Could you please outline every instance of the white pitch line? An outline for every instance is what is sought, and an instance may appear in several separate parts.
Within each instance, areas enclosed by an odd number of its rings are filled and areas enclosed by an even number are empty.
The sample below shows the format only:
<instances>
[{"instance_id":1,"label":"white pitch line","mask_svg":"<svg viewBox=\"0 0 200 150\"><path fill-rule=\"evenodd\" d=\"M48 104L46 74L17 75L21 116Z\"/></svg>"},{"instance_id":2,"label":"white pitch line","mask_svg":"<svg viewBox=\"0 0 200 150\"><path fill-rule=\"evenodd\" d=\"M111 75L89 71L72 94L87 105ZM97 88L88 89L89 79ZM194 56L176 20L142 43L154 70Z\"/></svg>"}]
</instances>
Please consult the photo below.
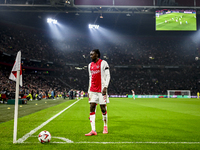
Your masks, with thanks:
<instances>
[{"instance_id":1,"label":"white pitch line","mask_svg":"<svg viewBox=\"0 0 200 150\"><path fill-rule=\"evenodd\" d=\"M88 144L86 143L91 144L200 144L200 142L73 142L76 143L83 144L85 143Z\"/></svg>"},{"instance_id":2,"label":"white pitch line","mask_svg":"<svg viewBox=\"0 0 200 150\"><path fill-rule=\"evenodd\" d=\"M68 139L64 137L57 137L53 136L50 138L54 138L59 139L65 141L63 142L50 142L53 143L75 143L69 139ZM32 137L39 137L37 136L29 136Z\"/></svg>"},{"instance_id":3,"label":"white pitch line","mask_svg":"<svg viewBox=\"0 0 200 150\"><path fill-rule=\"evenodd\" d=\"M49 143L54 143L59 144L57 143L62 144L72 144L70 143L77 144L161 144L165 145L170 144L189 144L187 145L198 144L196 145L200 144L200 142L51 142ZM38 142L24 142L24 144L29 143L40 143Z\"/></svg>"},{"instance_id":4,"label":"white pitch line","mask_svg":"<svg viewBox=\"0 0 200 150\"><path fill-rule=\"evenodd\" d=\"M52 136L52 138L55 138L63 140L65 142L50 142L53 143L58 143L63 144L72 143L76 144L74 143L79 144L200 144L200 142L150 142L152 141L146 142L141 142L143 141L139 142L135 141L136 142L126 142L128 141L122 142L85 142L87 141L74 142L70 140L63 137L58 137ZM23 142L26 143L32 143L30 142ZM30 136L33 137L38 137L36 136ZM38 141L37 143L39 143Z\"/></svg>"},{"instance_id":5,"label":"white pitch line","mask_svg":"<svg viewBox=\"0 0 200 150\"><path fill-rule=\"evenodd\" d=\"M40 144L39 140L38 142L23 142L23 144L31 144L29 143L34 144ZM68 142L49 142L51 143L62 144L66 144Z\"/></svg>"},{"instance_id":6,"label":"white pitch line","mask_svg":"<svg viewBox=\"0 0 200 150\"><path fill-rule=\"evenodd\" d=\"M63 110L54 116L47 120L47 121L43 123L39 126L34 129L25 135L21 138L17 140L17 143L22 143L33 134L43 127L51 121L62 113L66 110L68 109L79 101L81 99L78 99L78 100Z\"/></svg>"},{"instance_id":7,"label":"white pitch line","mask_svg":"<svg viewBox=\"0 0 200 150\"><path fill-rule=\"evenodd\" d=\"M156 26L164 23L165 22L161 22L161 23L156 24Z\"/></svg>"},{"instance_id":8,"label":"white pitch line","mask_svg":"<svg viewBox=\"0 0 200 150\"><path fill-rule=\"evenodd\" d=\"M74 142L66 138L62 137L51 137L54 138L60 139L64 141L66 142L64 143L74 143Z\"/></svg>"}]
</instances>

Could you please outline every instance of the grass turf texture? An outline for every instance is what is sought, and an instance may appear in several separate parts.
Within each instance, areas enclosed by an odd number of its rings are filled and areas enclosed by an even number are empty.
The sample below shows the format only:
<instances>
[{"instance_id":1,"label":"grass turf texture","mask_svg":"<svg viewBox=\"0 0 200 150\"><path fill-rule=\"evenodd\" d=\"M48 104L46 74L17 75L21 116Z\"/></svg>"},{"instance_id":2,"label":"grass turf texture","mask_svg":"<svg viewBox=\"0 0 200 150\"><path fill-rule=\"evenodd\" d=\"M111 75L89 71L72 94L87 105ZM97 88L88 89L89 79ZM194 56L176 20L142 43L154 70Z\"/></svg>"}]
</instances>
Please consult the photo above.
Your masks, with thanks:
<instances>
[{"instance_id":1,"label":"grass turf texture","mask_svg":"<svg viewBox=\"0 0 200 150\"><path fill-rule=\"evenodd\" d=\"M57 105L66 101L67 99L63 100L65 99L60 98L55 100L50 99L44 100L46 99L40 100L38 100L28 101L27 104L19 104L18 111L19 111L18 116L19 118L24 116L28 115L37 111L43 110L43 109ZM15 105L5 104L0 104L0 123L8 121L13 119L14 117L14 109Z\"/></svg>"},{"instance_id":2,"label":"grass turf texture","mask_svg":"<svg viewBox=\"0 0 200 150\"><path fill-rule=\"evenodd\" d=\"M97 136L87 137L83 135L91 130L90 123L88 119L89 115L89 105L86 98L81 100L35 133L24 142L26 143L18 144L12 144L13 126L13 120L5 122L0 124L0 149L41 149L45 148L54 149L126 149L157 149L161 150L170 149L200 149L200 144L185 144L181 143L169 144L137 143L114 143L110 144L96 143L80 143L83 142L200 142L200 130L199 126L200 122L200 100L194 99L136 99L136 100L125 98L110 98L110 104L108 104L108 129L109 133L106 135L102 134L103 128L103 122L99 106L98 104L96 115L96 129L98 134ZM22 137L71 104L76 100L67 101L58 105L44 109L18 119L18 138ZM43 130L47 130L52 134L52 139L50 143L40 144L37 138L38 134ZM55 137L63 137L71 140L75 143L66 143L62 144L53 142L64 142ZM23 107L27 107L29 105L23 105Z\"/></svg>"},{"instance_id":3,"label":"grass turf texture","mask_svg":"<svg viewBox=\"0 0 200 150\"><path fill-rule=\"evenodd\" d=\"M172 13L168 14L161 15L158 17L156 17L156 30L169 30L169 31L171 30L180 31L178 30L185 31L183 30L188 31L195 31L197 30L196 23L196 18L193 16L196 16L196 14L192 14L176 13ZM169 21L167 22L169 23L165 23L165 20ZM179 22L176 22L176 19L177 17L178 21ZM180 21L183 23L181 24L180 25ZM179 17L181 19L181 20L180 19L179 21ZM174 20L171 19L173 18ZM175 15L176 17L175 19ZM187 24L186 22L187 20ZM181 17L182 15L182 18Z\"/></svg>"}]
</instances>

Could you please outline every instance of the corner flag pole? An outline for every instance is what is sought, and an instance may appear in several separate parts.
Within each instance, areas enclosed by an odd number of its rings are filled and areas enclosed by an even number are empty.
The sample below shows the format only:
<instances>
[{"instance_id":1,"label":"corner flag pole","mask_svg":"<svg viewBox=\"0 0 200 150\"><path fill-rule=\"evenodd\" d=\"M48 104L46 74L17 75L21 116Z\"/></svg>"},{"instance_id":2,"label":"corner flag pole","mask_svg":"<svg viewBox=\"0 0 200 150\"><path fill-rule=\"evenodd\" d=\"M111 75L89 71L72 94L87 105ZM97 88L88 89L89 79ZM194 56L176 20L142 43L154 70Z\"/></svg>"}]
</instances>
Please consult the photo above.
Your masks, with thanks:
<instances>
[{"instance_id":1,"label":"corner flag pole","mask_svg":"<svg viewBox=\"0 0 200 150\"><path fill-rule=\"evenodd\" d=\"M19 98L18 100L19 96L19 84L21 87L23 83L22 82L22 74L21 59L21 52L20 50L17 54L17 56L13 67L11 73L9 77L9 79L15 81L16 83L15 99L15 103L14 118L14 123L13 138L13 143L17 143L17 129L18 113L18 104Z\"/></svg>"},{"instance_id":2,"label":"corner flag pole","mask_svg":"<svg viewBox=\"0 0 200 150\"><path fill-rule=\"evenodd\" d=\"M17 73L16 87L15 98L15 104L14 119L14 126L13 139L13 143L17 143L17 129L18 115L18 107L19 93L19 89L20 75L20 70L18 70Z\"/></svg>"}]
</instances>

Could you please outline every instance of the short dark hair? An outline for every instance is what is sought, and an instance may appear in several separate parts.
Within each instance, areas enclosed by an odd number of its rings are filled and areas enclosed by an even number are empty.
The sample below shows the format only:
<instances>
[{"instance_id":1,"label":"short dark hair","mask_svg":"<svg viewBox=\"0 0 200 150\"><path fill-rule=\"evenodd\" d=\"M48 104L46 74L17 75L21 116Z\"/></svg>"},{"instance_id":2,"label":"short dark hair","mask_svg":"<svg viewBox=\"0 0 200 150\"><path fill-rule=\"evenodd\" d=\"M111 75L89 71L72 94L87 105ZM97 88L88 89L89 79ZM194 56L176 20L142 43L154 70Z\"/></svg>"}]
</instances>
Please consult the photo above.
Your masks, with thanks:
<instances>
[{"instance_id":1,"label":"short dark hair","mask_svg":"<svg viewBox=\"0 0 200 150\"><path fill-rule=\"evenodd\" d=\"M93 49L95 50L91 50L94 51L97 55L98 53L98 58L100 58L100 53L99 49Z\"/></svg>"}]
</instances>

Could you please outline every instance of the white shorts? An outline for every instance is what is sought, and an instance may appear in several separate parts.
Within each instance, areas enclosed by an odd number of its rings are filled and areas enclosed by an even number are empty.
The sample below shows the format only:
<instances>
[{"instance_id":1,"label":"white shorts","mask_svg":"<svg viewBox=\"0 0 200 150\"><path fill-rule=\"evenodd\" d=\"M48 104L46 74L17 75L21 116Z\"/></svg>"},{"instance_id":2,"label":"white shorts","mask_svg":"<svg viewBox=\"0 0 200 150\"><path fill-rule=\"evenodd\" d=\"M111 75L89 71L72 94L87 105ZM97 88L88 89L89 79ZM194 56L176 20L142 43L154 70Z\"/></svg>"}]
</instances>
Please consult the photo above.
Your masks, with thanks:
<instances>
[{"instance_id":1,"label":"white shorts","mask_svg":"<svg viewBox=\"0 0 200 150\"><path fill-rule=\"evenodd\" d=\"M95 103L104 104L109 103L109 99L107 95L104 95L103 97L102 93L96 92L90 92L89 95L89 103Z\"/></svg>"}]
</instances>

